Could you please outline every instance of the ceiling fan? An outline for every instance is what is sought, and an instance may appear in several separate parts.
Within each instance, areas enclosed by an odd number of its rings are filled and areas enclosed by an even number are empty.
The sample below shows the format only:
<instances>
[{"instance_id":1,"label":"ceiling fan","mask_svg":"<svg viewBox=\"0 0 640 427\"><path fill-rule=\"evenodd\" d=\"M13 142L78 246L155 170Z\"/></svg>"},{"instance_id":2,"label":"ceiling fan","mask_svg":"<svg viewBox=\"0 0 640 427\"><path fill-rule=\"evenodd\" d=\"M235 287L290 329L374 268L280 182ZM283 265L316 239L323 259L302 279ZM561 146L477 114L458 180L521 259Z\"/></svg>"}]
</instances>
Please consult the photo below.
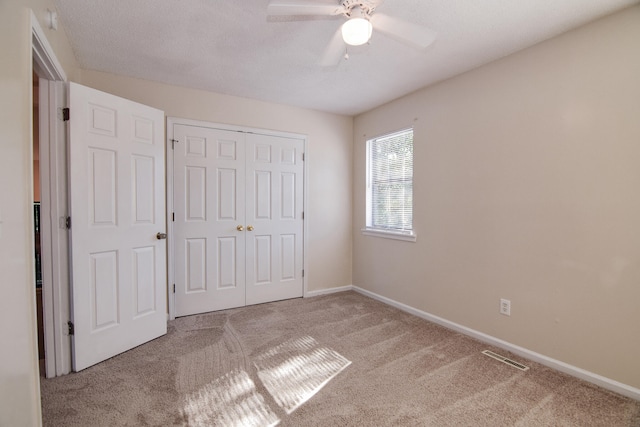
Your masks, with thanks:
<instances>
[{"instance_id":1,"label":"ceiling fan","mask_svg":"<svg viewBox=\"0 0 640 427\"><path fill-rule=\"evenodd\" d=\"M268 6L268 15L273 16L287 15L292 16L310 15L319 16L343 16L348 19L335 33L324 52L320 63L324 66L335 65L344 54L347 59L345 44L355 46L367 43L371 37L373 29L409 46L419 49L424 49L433 43L436 37L435 32L427 28L392 17L388 15L374 12L383 0L341 0L337 3L331 3L325 0L271 0Z\"/></svg>"}]
</instances>

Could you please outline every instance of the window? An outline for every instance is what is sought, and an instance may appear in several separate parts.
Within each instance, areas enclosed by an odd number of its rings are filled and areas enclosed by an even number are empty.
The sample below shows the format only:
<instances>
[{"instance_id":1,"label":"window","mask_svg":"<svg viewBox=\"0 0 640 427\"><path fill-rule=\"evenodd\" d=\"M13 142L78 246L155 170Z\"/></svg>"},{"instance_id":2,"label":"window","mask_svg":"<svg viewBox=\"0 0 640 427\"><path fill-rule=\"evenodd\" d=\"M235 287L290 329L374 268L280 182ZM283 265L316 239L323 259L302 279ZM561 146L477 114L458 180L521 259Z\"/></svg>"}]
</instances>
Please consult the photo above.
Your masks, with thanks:
<instances>
[{"instance_id":1,"label":"window","mask_svg":"<svg viewBox=\"0 0 640 427\"><path fill-rule=\"evenodd\" d=\"M398 132L373 139L367 141L367 200L366 227L363 234L415 241L413 227L413 129L407 129Z\"/></svg>"}]
</instances>

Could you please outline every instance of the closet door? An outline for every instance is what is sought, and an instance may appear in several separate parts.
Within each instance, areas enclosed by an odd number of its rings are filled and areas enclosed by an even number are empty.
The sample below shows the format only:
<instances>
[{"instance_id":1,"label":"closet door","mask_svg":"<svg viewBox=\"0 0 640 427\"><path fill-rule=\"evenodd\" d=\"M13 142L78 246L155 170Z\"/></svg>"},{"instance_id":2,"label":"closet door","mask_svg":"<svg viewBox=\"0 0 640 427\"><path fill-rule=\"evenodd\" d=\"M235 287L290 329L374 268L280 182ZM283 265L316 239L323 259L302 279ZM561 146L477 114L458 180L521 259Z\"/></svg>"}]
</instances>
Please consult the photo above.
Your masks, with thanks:
<instances>
[{"instance_id":1,"label":"closet door","mask_svg":"<svg viewBox=\"0 0 640 427\"><path fill-rule=\"evenodd\" d=\"M303 295L302 267L303 263L303 150L304 144L303 140L255 134L247 134L246 141L246 305L299 297Z\"/></svg>"},{"instance_id":2,"label":"closet door","mask_svg":"<svg viewBox=\"0 0 640 427\"><path fill-rule=\"evenodd\" d=\"M181 316L236 307L245 305L245 179L244 134L211 128L176 124L173 129L174 137L174 225L173 232L175 272L175 316Z\"/></svg>"},{"instance_id":3,"label":"closet door","mask_svg":"<svg viewBox=\"0 0 640 427\"><path fill-rule=\"evenodd\" d=\"M304 139L225 130L194 124L173 124L173 133L173 225L172 242L174 250L175 317L303 296L303 156Z\"/></svg>"}]
</instances>

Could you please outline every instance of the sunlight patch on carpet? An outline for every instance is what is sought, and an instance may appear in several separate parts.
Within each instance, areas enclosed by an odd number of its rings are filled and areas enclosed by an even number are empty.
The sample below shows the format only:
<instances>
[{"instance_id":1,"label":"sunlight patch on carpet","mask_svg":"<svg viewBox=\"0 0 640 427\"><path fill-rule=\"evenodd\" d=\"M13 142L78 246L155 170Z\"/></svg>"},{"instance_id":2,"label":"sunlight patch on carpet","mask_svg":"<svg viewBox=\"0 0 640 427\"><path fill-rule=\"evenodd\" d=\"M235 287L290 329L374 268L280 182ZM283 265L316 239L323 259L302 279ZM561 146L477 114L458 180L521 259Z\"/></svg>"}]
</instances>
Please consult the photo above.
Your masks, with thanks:
<instances>
[{"instance_id":1,"label":"sunlight patch on carpet","mask_svg":"<svg viewBox=\"0 0 640 427\"><path fill-rule=\"evenodd\" d=\"M197 391L187 395L184 407L184 413L188 420L189 425L226 426L276 426L280 420L271 410L264 400L263 396L258 393L254 383L246 372L242 370L234 370L202 387Z\"/></svg>"},{"instance_id":2,"label":"sunlight patch on carpet","mask_svg":"<svg viewBox=\"0 0 640 427\"><path fill-rule=\"evenodd\" d=\"M256 358L254 364L258 371L258 376L274 399L289 415L316 394L320 390L332 379L344 369L352 363L334 350L324 347L320 347L317 341L310 336L290 340L269 350Z\"/></svg>"}]
</instances>

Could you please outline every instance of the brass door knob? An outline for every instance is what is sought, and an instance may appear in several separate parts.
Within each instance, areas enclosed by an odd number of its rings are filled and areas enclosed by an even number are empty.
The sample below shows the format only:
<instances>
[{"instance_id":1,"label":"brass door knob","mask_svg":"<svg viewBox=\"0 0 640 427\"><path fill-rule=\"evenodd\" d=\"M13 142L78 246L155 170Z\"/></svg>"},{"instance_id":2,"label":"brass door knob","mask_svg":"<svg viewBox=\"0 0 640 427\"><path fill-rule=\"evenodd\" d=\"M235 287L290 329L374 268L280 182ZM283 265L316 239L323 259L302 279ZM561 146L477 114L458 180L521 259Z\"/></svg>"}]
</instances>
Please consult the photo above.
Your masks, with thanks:
<instances>
[{"instance_id":1,"label":"brass door knob","mask_svg":"<svg viewBox=\"0 0 640 427\"><path fill-rule=\"evenodd\" d=\"M244 229L245 228L241 225L239 225L235 228L239 231L243 231Z\"/></svg>"},{"instance_id":2,"label":"brass door knob","mask_svg":"<svg viewBox=\"0 0 640 427\"><path fill-rule=\"evenodd\" d=\"M254 229L255 228L251 225L250 224L247 228L248 231L253 231Z\"/></svg>"}]
</instances>

